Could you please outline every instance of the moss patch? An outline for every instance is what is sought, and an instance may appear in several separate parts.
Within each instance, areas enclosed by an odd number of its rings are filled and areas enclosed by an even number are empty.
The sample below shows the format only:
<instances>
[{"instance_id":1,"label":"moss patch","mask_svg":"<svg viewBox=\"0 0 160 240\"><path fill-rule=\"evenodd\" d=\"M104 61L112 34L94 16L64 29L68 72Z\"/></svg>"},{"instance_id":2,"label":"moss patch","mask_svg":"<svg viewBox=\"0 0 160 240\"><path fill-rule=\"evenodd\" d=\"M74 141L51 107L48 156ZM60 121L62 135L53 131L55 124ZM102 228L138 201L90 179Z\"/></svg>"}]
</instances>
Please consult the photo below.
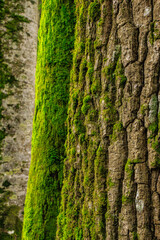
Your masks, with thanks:
<instances>
[{"instance_id":1,"label":"moss patch","mask_svg":"<svg viewBox=\"0 0 160 240\"><path fill-rule=\"evenodd\" d=\"M89 15L92 20L95 21L99 19L100 17L101 10L100 9L100 3L96 0L90 4L89 8L88 12L89 10Z\"/></svg>"},{"instance_id":2,"label":"moss patch","mask_svg":"<svg viewBox=\"0 0 160 240\"><path fill-rule=\"evenodd\" d=\"M88 111L90 108L91 96L90 95L86 95L88 96L84 97L83 102L83 104L81 108L82 113L85 115L89 112Z\"/></svg>"}]
</instances>

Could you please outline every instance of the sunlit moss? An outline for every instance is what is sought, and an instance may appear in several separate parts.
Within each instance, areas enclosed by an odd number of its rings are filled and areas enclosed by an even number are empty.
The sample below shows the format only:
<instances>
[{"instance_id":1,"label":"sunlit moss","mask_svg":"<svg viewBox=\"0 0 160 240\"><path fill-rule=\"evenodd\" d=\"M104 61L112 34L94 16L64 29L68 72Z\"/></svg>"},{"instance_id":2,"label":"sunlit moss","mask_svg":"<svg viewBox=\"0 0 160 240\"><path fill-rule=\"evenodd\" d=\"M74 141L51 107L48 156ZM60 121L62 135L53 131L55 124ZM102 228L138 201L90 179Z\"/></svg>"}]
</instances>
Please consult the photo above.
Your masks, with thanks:
<instances>
[{"instance_id":1,"label":"sunlit moss","mask_svg":"<svg viewBox=\"0 0 160 240\"><path fill-rule=\"evenodd\" d=\"M74 16L74 4L72 0L62 1L42 1L40 26L38 40L38 52L36 74L36 89L35 110L33 126L31 163L25 207L23 233L23 239L27 240L42 239L55 239L56 232L57 218L59 212L61 185L62 187L63 164L65 156L65 149L64 144L66 136L66 126L65 122L67 117L67 108L69 96L70 69L72 62L72 51L74 43L74 27L75 23ZM73 101L73 106L76 107L77 95L74 95L72 99Z\"/></svg>"}]
</instances>

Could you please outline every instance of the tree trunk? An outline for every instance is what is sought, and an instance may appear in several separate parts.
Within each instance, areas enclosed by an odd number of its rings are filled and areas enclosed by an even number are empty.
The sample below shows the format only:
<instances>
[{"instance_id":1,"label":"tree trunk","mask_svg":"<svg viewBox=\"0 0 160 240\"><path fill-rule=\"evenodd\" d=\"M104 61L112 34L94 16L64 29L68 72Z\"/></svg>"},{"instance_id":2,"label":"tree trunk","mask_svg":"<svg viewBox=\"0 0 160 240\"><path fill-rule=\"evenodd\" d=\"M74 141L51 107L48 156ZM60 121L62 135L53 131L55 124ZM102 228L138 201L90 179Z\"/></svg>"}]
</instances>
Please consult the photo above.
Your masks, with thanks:
<instances>
[{"instance_id":1,"label":"tree trunk","mask_svg":"<svg viewBox=\"0 0 160 240\"><path fill-rule=\"evenodd\" d=\"M152 1L135 0L131 1L86 1L76 1L76 36L70 87L70 100L68 116L67 157L65 161L64 178L61 208L58 223L57 239L92 239L121 240L136 239L145 240L160 239L160 178L159 171L160 167L159 104L160 98L159 85L160 75L160 5L158 0Z\"/></svg>"},{"instance_id":2,"label":"tree trunk","mask_svg":"<svg viewBox=\"0 0 160 240\"><path fill-rule=\"evenodd\" d=\"M25 0L0 0L0 240L15 239L21 239L22 224L24 207L24 201L26 193L28 175L30 160L31 137L33 116L34 104L34 82L36 62L37 35L38 27L38 1Z\"/></svg>"},{"instance_id":3,"label":"tree trunk","mask_svg":"<svg viewBox=\"0 0 160 240\"><path fill-rule=\"evenodd\" d=\"M58 121L64 125L66 117L66 101L59 105L65 95L69 94L65 82L60 79L68 79L71 63L65 66L66 56L64 50L67 43L59 45L59 40L63 37L64 41L73 35L73 25L71 13L74 1L55 1L57 9L52 7L52 1L48 1L49 6L42 2L42 13L40 26L39 53L37 72L36 108L35 112L33 138L32 159L26 204L24 231L24 239L55 239L56 223L56 217L59 211L56 240L78 240L82 239L89 240L160 240L160 109L160 94L159 90L160 70L160 7L159 0L94 0L75 0L76 10L75 42L72 67L70 75L70 89L67 124L67 134L58 135L57 131L59 127L56 123L54 110L55 106L64 108L64 115L58 115ZM64 156L63 144L66 138L66 158L64 162L63 183L62 191L60 196L61 185L59 175ZM59 82L65 90L57 99L57 92L60 87ZM57 57L57 48L64 57L64 62ZM67 75L55 77L63 71L67 68ZM71 57L72 44L68 50L67 55ZM65 13L69 14L71 19L67 18L63 19ZM61 199L60 211L56 201ZM59 15L54 15L57 10ZM67 6L65 12L61 12ZM58 154L54 154L55 148ZM57 156L57 162L53 156ZM71 29L69 33L67 26ZM60 26L56 23L60 21Z\"/></svg>"},{"instance_id":4,"label":"tree trunk","mask_svg":"<svg viewBox=\"0 0 160 240\"><path fill-rule=\"evenodd\" d=\"M64 149L64 144L66 136L66 128L67 106L69 95L69 75L72 62L72 57L71 50L73 49L74 39L74 7L73 0L59 1L48 0L46 1L42 1L41 16L39 32L39 38L37 62L36 75L36 89L35 112L33 125L32 144L32 151L31 164L28 185L25 207L25 212L23 228L23 239L28 240L41 239L48 240L55 239L56 232L57 218L59 211L61 187L63 176L63 164L65 156Z\"/></svg>"}]
</instances>

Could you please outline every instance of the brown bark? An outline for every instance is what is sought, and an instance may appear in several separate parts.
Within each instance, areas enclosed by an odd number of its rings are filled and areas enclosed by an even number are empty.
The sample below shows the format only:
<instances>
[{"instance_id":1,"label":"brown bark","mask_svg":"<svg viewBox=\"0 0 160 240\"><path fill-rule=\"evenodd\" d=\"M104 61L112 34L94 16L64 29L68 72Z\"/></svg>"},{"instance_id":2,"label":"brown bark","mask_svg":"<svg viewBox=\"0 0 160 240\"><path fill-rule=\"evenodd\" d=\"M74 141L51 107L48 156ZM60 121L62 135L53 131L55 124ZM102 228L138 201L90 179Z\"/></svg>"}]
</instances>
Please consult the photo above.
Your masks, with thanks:
<instances>
[{"instance_id":1,"label":"brown bark","mask_svg":"<svg viewBox=\"0 0 160 240\"><path fill-rule=\"evenodd\" d=\"M0 3L0 239L20 239L22 225L24 206L27 184L31 152L31 138L34 104L34 82L36 63L36 56L38 24L38 1L25 0L2 0Z\"/></svg>"}]
</instances>

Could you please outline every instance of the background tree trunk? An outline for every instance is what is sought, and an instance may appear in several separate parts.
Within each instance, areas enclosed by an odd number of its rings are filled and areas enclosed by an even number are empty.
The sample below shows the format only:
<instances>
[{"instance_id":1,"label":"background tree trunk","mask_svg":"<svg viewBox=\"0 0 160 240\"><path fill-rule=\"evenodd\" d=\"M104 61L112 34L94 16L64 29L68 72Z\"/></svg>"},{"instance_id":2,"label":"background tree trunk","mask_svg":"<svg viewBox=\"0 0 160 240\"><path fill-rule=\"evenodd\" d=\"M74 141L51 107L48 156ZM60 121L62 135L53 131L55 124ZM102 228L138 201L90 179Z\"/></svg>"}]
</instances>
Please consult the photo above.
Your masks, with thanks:
<instances>
[{"instance_id":1,"label":"background tree trunk","mask_svg":"<svg viewBox=\"0 0 160 240\"><path fill-rule=\"evenodd\" d=\"M24 203L26 193L28 174L30 159L31 137L33 116L34 104L34 83L36 60L38 21L38 1L25 0L0 0L0 156L1 154L0 161L0 240L15 239L21 239L22 224Z\"/></svg>"}]
</instances>

